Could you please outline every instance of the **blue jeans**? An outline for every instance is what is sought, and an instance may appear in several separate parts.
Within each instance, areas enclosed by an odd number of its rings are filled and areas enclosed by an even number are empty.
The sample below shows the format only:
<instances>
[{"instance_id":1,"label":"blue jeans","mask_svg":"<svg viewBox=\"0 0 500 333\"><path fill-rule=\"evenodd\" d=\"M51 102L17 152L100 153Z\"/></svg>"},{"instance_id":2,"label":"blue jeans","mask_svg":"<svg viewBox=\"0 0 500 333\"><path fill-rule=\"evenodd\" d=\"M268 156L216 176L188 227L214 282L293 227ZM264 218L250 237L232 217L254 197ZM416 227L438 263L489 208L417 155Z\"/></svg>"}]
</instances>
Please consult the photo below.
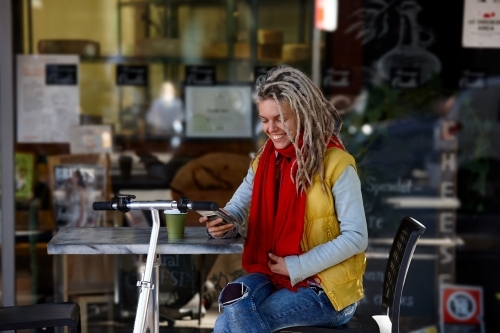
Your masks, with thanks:
<instances>
[{"instance_id":1,"label":"blue jeans","mask_svg":"<svg viewBox=\"0 0 500 333\"><path fill-rule=\"evenodd\" d=\"M308 326L333 327L341 325L349 321L357 308L356 302L340 311L336 311L325 293L310 287L299 288L296 293L287 289L276 290L270 281L265 275L258 273L252 273L239 278L224 288L219 297L219 302L223 309L223 313L217 318L214 328L214 333L224 332L231 333L247 332L251 333L264 332L273 332L284 328L296 326ZM240 297L229 299L225 293L226 289L236 289Z\"/></svg>"}]
</instances>

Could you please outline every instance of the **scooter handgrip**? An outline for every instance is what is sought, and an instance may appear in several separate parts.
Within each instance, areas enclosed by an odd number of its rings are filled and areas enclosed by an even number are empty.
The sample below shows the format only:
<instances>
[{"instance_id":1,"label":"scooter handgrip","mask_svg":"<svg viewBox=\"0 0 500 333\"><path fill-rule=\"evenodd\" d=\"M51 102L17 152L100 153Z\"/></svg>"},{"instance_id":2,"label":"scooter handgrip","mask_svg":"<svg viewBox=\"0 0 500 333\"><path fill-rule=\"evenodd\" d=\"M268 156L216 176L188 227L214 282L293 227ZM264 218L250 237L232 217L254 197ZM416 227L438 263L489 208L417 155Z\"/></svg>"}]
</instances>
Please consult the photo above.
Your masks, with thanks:
<instances>
[{"instance_id":1,"label":"scooter handgrip","mask_svg":"<svg viewBox=\"0 0 500 333\"><path fill-rule=\"evenodd\" d=\"M92 207L95 211L110 210L114 210L113 207L113 202L94 202L92 205Z\"/></svg>"},{"instance_id":2,"label":"scooter handgrip","mask_svg":"<svg viewBox=\"0 0 500 333\"><path fill-rule=\"evenodd\" d=\"M218 205L216 202L200 201L195 201L191 202L191 208L192 210L196 210L205 211L205 210L210 211L208 210L216 211L219 209Z\"/></svg>"}]
</instances>

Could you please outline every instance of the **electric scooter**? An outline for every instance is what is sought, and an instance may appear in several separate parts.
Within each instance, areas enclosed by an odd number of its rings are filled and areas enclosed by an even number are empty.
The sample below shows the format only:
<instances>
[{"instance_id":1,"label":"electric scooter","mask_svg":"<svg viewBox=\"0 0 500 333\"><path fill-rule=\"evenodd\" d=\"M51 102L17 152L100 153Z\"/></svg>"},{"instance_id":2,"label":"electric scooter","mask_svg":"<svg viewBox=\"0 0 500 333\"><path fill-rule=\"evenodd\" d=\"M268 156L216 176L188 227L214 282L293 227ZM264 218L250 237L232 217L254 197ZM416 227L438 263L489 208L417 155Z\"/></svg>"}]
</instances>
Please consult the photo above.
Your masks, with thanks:
<instances>
[{"instance_id":1,"label":"electric scooter","mask_svg":"<svg viewBox=\"0 0 500 333\"><path fill-rule=\"evenodd\" d=\"M189 210L206 211L218 211L218 205L216 202L196 201L192 202L188 199L183 198L178 201L170 200L144 201L131 201L136 198L135 195L121 194L109 202L94 202L92 208L97 211L108 210L117 210L123 213L133 210L151 210L153 223L144 272L142 280L137 282L137 286L140 288L138 304L133 333L140 333L145 332L145 323L150 293L154 286L151 279L156 253L157 240L160 227L160 211L162 214L164 210L171 210L176 209L186 214ZM158 330L158 318L154 319L155 323L154 333ZM154 314L158 317L158 311L154 311L154 309L150 309Z\"/></svg>"}]
</instances>

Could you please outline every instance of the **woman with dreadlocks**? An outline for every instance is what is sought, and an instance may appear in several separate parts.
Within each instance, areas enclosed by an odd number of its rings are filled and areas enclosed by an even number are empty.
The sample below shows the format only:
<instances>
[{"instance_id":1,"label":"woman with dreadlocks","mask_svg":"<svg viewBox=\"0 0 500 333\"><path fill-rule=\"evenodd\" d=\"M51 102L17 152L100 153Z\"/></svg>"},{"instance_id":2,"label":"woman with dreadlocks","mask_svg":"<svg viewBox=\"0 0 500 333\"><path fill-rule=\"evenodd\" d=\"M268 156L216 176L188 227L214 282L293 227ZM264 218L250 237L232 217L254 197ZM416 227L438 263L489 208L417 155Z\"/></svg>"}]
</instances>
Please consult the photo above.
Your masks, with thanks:
<instances>
[{"instance_id":1,"label":"woman with dreadlocks","mask_svg":"<svg viewBox=\"0 0 500 333\"><path fill-rule=\"evenodd\" d=\"M336 110L305 74L289 66L281 65L259 77L256 83L256 101L264 132L269 137L252 162L247 175L225 208L239 223L235 224L221 224L222 220L207 221L206 217L199 218L201 223L206 223L208 233L215 238L246 237L242 261L243 267L248 274L230 283L220 292L219 303L224 310L215 323L214 332L270 332L293 326L310 326L333 327L346 323L354 315L358 301L363 298L362 276L366 265L367 230L360 185L353 158L345 149L338 136L342 122Z\"/></svg>"}]
</instances>

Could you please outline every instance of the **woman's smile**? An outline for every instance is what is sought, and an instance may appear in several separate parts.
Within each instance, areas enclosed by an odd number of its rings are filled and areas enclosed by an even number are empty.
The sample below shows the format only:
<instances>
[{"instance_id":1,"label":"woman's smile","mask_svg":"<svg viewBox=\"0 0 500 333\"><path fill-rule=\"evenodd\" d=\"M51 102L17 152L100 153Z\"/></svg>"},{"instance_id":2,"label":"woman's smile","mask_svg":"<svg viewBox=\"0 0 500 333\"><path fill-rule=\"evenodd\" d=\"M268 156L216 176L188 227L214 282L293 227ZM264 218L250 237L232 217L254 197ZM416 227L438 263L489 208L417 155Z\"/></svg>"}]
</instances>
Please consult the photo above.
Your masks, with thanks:
<instances>
[{"instance_id":1,"label":"woman's smile","mask_svg":"<svg viewBox=\"0 0 500 333\"><path fill-rule=\"evenodd\" d=\"M278 141L282 139L286 136L286 134L283 134L279 135L270 135L272 140L274 141Z\"/></svg>"}]
</instances>

